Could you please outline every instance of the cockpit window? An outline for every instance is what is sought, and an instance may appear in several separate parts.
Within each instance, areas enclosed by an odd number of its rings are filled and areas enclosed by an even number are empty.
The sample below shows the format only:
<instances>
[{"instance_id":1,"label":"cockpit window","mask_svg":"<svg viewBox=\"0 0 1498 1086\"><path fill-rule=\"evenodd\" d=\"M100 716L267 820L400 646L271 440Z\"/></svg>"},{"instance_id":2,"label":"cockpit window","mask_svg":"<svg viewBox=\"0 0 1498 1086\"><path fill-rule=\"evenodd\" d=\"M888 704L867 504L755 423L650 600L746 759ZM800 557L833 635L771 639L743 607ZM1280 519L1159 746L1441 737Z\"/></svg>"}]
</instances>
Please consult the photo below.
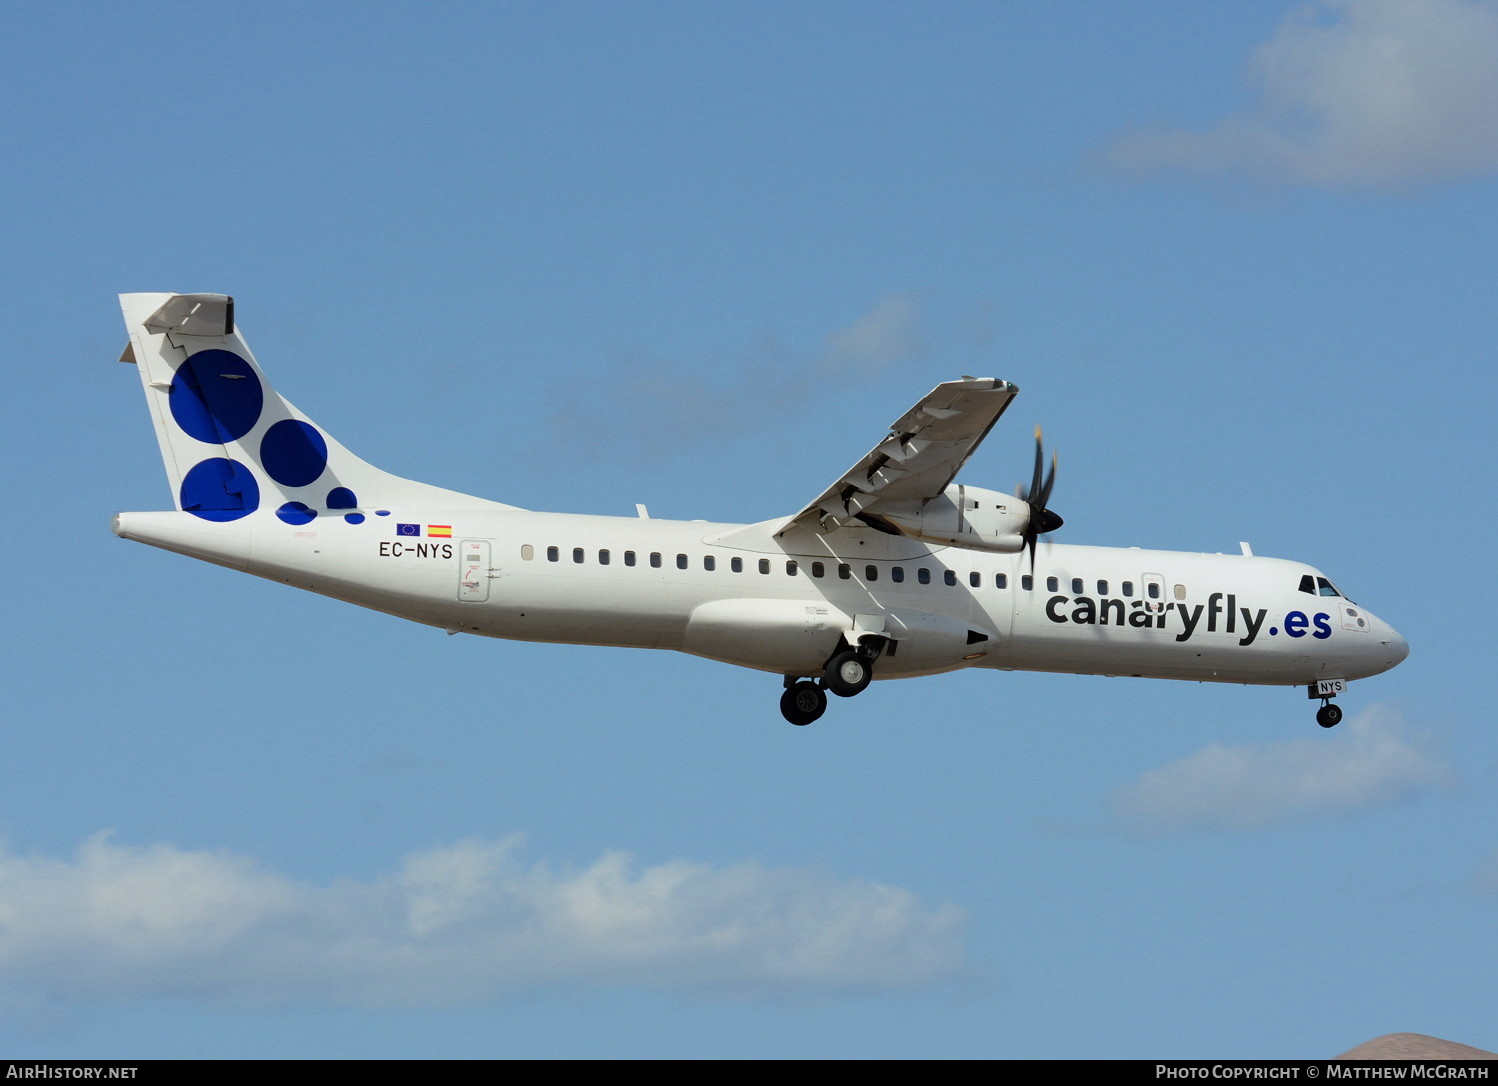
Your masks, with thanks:
<instances>
[{"instance_id":1,"label":"cockpit window","mask_svg":"<svg viewBox=\"0 0 1498 1086\"><path fill-rule=\"evenodd\" d=\"M1344 593L1328 580L1322 577L1317 578L1319 596L1330 596L1342 598L1349 603L1353 603Z\"/></svg>"},{"instance_id":2,"label":"cockpit window","mask_svg":"<svg viewBox=\"0 0 1498 1086\"><path fill-rule=\"evenodd\" d=\"M1346 598L1344 594L1325 577L1304 574L1300 579L1298 590L1314 596Z\"/></svg>"}]
</instances>

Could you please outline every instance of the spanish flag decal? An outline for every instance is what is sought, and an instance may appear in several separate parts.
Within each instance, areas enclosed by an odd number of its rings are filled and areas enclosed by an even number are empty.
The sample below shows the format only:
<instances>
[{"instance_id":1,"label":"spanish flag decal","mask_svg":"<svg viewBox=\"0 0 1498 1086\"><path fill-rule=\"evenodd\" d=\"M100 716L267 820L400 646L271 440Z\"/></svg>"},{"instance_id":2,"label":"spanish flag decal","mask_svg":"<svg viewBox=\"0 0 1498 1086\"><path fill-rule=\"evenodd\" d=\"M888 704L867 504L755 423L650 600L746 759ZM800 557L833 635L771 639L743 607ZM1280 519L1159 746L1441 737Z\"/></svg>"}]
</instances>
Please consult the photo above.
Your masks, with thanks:
<instances>
[{"instance_id":1,"label":"spanish flag decal","mask_svg":"<svg viewBox=\"0 0 1498 1086\"><path fill-rule=\"evenodd\" d=\"M450 525L441 525L429 524L427 527L427 533L428 537L437 538L451 538L452 534L452 529Z\"/></svg>"}]
</instances>

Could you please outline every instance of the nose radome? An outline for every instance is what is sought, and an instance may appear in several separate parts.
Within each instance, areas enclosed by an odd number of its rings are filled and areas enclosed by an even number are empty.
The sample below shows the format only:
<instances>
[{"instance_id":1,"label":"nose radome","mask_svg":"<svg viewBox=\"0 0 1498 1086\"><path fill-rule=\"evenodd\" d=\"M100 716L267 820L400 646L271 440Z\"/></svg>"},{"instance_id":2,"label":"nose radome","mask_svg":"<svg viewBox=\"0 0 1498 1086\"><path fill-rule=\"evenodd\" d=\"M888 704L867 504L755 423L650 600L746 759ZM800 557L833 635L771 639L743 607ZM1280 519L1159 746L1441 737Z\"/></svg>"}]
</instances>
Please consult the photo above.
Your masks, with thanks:
<instances>
[{"instance_id":1,"label":"nose radome","mask_svg":"<svg viewBox=\"0 0 1498 1086\"><path fill-rule=\"evenodd\" d=\"M1389 626L1387 637L1380 640L1388 647L1390 658L1389 667L1396 666L1408 657L1409 651L1408 641Z\"/></svg>"}]
</instances>

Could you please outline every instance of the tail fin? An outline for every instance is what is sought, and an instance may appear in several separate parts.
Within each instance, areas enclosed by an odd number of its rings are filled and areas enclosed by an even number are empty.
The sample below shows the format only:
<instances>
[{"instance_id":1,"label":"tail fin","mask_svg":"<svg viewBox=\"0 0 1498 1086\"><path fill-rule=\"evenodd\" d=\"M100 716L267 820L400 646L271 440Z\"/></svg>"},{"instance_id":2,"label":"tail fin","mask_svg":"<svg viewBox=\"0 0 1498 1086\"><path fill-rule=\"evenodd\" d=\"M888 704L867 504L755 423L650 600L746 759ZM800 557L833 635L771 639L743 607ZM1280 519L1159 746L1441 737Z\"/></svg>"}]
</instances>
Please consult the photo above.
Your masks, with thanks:
<instances>
[{"instance_id":1,"label":"tail fin","mask_svg":"<svg viewBox=\"0 0 1498 1086\"><path fill-rule=\"evenodd\" d=\"M305 524L320 516L336 516L360 524L369 511L387 515L391 507L458 508L480 505L492 508L512 508L390 475L356 457L273 390L235 327L233 299L223 295L140 293L119 296L131 340L120 360L135 363L140 374L177 509L210 521L231 521L257 514L275 515L289 524Z\"/></svg>"}]
</instances>

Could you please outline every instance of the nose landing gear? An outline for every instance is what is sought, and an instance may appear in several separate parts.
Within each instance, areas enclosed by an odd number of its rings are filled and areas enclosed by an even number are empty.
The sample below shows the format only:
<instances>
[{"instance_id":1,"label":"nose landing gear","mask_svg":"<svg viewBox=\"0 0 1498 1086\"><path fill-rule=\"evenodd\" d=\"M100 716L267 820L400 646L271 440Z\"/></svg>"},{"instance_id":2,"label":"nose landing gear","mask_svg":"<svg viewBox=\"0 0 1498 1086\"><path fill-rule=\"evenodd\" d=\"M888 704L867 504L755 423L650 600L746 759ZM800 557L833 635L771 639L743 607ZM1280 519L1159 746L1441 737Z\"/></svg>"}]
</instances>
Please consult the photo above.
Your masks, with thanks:
<instances>
[{"instance_id":1,"label":"nose landing gear","mask_svg":"<svg viewBox=\"0 0 1498 1086\"><path fill-rule=\"evenodd\" d=\"M1324 728L1332 728L1342 720L1343 712L1340 707L1334 704L1327 698L1316 714L1317 723Z\"/></svg>"},{"instance_id":2,"label":"nose landing gear","mask_svg":"<svg viewBox=\"0 0 1498 1086\"><path fill-rule=\"evenodd\" d=\"M1346 690L1346 681L1339 679L1324 679L1307 685L1307 694L1309 698L1321 700L1322 704L1316 715L1317 723L1324 728L1331 728L1340 723L1343 717L1343 712L1340 707L1332 703L1333 697Z\"/></svg>"}]
</instances>

